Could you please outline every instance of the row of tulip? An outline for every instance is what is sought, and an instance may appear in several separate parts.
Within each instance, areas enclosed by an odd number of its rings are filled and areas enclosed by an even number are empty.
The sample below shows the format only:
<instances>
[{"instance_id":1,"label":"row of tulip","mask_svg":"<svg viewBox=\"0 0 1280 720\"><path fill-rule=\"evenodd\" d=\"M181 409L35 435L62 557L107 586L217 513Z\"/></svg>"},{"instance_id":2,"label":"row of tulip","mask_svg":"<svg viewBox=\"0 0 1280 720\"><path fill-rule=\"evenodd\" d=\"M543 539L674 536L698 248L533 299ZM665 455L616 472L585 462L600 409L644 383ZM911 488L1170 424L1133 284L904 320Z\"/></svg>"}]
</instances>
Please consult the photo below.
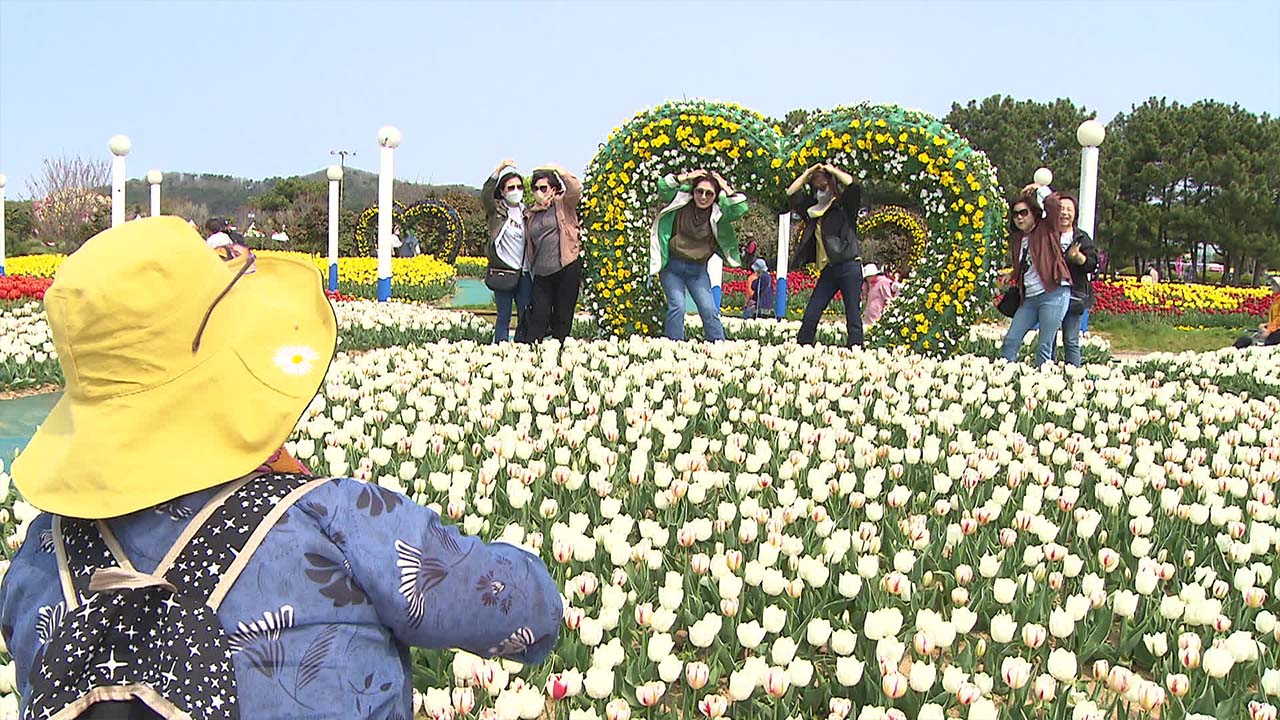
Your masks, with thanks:
<instances>
[{"instance_id":1,"label":"row of tulip","mask_svg":"<svg viewBox=\"0 0 1280 720\"><path fill-rule=\"evenodd\" d=\"M1280 296L1263 287L1259 288L1230 287L1195 283L1145 283L1129 278L1121 278L1115 281L1096 280L1093 284L1096 299L1094 311L1119 315L1136 314L1179 317L1189 314L1265 316L1273 303L1280 300Z\"/></svg>"},{"instance_id":2,"label":"row of tulip","mask_svg":"<svg viewBox=\"0 0 1280 720\"><path fill-rule=\"evenodd\" d=\"M460 341L486 343L492 338L492 324L472 314L447 311L409 303L379 303L352 298L340 292L332 295L340 327L339 348L348 351ZM51 332L40 303L27 301L0 310L0 390L13 390L62 383L62 375L53 346ZM799 330L799 321L748 321L725 316L722 320L728 339L779 345L794 340ZM958 351L993 358L998 357L1004 329L997 325L979 325L972 328ZM1107 363L1110 359L1110 349L1106 339L1089 335L1082 344L1084 359L1092 363ZM818 342L828 345L843 345L847 336L843 324L825 323L819 327ZM575 336L584 337L594 330L594 325L581 319L575 326ZM690 337L698 337L702 322L694 315L687 320ZM1030 358L1034 336L1025 339L1022 354L1023 359Z\"/></svg>"},{"instance_id":3,"label":"row of tulip","mask_svg":"<svg viewBox=\"0 0 1280 720\"><path fill-rule=\"evenodd\" d=\"M392 258L392 297L413 301L434 302L454 292L456 285L456 271L454 266L428 255L421 255L410 258ZM0 301L30 298L40 299L49 283L47 279L53 278L65 255L47 254L15 257L8 260L5 269L10 277L0 276ZM373 299L377 297L377 258L359 257L342 257L338 261L339 291L349 296ZM257 253L263 255L279 254L312 258L319 271L328 276L328 258L285 251L262 250Z\"/></svg>"}]
</instances>

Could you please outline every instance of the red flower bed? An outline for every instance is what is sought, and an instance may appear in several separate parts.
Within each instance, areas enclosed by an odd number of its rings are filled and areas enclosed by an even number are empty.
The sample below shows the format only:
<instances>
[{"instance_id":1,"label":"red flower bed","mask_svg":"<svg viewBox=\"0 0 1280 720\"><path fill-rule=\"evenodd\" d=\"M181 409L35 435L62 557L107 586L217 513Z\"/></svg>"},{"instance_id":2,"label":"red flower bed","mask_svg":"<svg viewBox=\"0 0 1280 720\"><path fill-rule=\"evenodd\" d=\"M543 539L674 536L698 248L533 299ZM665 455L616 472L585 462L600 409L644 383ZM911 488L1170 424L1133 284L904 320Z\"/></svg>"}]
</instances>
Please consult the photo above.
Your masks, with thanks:
<instances>
[{"instance_id":1,"label":"red flower bed","mask_svg":"<svg viewBox=\"0 0 1280 720\"><path fill-rule=\"evenodd\" d=\"M40 278L22 275L0 276L0 300L6 300L35 299L42 300L46 291L52 283L52 278Z\"/></svg>"},{"instance_id":2,"label":"red flower bed","mask_svg":"<svg viewBox=\"0 0 1280 720\"><path fill-rule=\"evenodd\" d=\"M725 268L722 284L722 291L726 293L732 292L745 293L749 271L737 268ZM812 290L816 286L817 278L806 271L790 271L787 276L787 290L789 294Z\"/></svg>"},{"instance_id":3,"label":"red flower bed","mask_svg":"<svg viewBox=\"0 0 1280 720\"><path fill-rule=\"evenodd\" d=\"M352 296L345 295L338 291L325 290L325 293L328 299L335 302L342 301L352 301L358 299Z\"/></svg>"}]
</instances>

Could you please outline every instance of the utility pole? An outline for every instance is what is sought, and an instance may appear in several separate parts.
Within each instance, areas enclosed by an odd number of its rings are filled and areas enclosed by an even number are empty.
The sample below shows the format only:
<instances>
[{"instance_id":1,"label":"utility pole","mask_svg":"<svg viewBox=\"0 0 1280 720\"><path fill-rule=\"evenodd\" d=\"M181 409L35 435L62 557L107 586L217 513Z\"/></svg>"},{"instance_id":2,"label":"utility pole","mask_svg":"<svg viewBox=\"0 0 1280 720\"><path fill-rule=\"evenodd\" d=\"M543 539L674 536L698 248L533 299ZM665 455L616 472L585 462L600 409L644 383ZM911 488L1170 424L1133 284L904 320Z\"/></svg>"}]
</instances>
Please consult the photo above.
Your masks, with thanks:
<instances>
[{"instance_id":1,"label":"utility pole","mask_svg":"<svg viewBox=\"0 0 1280 720\"><path fill-rule=\"evenodd\" d=\"M353 156L357 155L356 151L342 150L331 150L329 154L341 157L339 166L341 170L345 171L345 159L348 155ZM339 181L339 195L340 201L345 198L344 192L345 190L345 172L343 172Z\"/></svg>"}]
</instances>

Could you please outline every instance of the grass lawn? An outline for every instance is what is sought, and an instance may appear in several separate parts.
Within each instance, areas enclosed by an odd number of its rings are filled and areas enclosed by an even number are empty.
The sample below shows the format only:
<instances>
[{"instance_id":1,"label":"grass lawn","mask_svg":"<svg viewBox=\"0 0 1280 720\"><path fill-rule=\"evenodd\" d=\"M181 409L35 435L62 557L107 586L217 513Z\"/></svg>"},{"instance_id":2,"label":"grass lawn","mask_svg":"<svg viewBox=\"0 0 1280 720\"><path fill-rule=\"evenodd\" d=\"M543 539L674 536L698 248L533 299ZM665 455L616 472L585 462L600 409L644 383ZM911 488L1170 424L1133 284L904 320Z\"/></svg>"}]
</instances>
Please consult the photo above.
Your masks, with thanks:
<instances>
[{"instance_id":1,"label":"grass lawn","mask_svg":"<svg viewBox=\"0 0 1280 720\"><path fill-rule=\"evenodd\" d=\"M1090 316L1089 332L1098 334L1108 339L1113 353L1156 352L1211 351L1231 346L1236 339L1246 331L1242 328L1210 327L1200 327L1192 329L1179 329L1172 320L1156 322L1112 316Z\"/></svg>"}]
</instances>

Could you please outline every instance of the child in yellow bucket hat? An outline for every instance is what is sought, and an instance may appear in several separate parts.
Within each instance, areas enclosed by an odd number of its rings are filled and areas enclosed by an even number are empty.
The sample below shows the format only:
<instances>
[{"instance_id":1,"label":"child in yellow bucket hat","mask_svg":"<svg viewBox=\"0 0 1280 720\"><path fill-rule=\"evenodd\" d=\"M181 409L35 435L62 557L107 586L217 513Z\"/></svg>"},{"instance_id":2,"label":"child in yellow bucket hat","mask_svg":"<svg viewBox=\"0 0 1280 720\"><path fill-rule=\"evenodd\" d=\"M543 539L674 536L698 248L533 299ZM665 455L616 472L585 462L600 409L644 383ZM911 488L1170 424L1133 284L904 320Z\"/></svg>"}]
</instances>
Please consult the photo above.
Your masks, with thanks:
<instances>
[{"instance_id":1,"label":"child in yellow bucket hat","mask_svg":"<svg viewBox=\"0 0 1280 720\"><path fill-rule=\"evenodd\" d=\"M322 383L336 346L337 324L317 270L304 259L247 256L224 263L184 221L163 216L124 224L95 236L63 263L44 301L66 384L64 395L12 467L15 486L43 514L33 522L0 587L0 631L15 662L24 716L93 717L410 717L412 708L407 646L458 647L482 655L539 663L554 646L564 608L557 587L539 558L511 545L482 543L442 524L436 513L380 486L349 479L312 478L280 449Z\"/></svg>"}]
</instances>

